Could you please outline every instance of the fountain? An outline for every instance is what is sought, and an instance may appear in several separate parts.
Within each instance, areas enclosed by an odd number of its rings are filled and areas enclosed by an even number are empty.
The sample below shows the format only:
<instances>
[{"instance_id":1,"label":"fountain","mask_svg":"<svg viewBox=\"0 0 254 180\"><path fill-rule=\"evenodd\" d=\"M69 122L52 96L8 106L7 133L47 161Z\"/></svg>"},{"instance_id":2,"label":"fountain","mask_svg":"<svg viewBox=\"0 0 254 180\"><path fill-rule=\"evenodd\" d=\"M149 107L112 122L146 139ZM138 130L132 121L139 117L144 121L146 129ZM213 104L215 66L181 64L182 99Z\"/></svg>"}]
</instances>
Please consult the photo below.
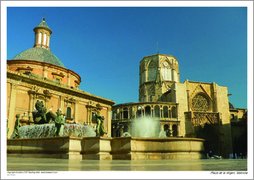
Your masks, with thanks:
<instances>
[{"instance_id":1,"label":"fountain","mask_svg":"<svg viewBox=\"0 0 254 180\"><path fill-rule=\"evenodd\" d=\"M43 138L54 137L55 124L43 124L41 125L37 125L23 126L19 128L19 132L20 136L21 139L30 138ZM75 137L95 137L96 135L95 131L94 130L91 126L87 126L76 124L66 124L62 126L61 127L60 134L58 134L62 137L66 136Z\"/></svg>"},{"instance_id":2,"label":"fountain","mask_svg":"<svg viewBox=\"0 0 254 180\"><path fill-rule=\"evenodd\" d=\"M12 157L49 158L73 159L116 160L118 159L125 160L170 159L199 159L204 158L204 140L196 138L189 138L167 137L165 131L160 131L158 121L150 118L141 118L139 119L135 119L131 125L130 132L131 133L125 132L122 137L101 137L106 132L99 136L92 127L79 124L67 124L63 123L58 130L59 134L55 134L56 128L55 124L45 123L47 124L38 124L27 126L23 126L19 128L18 139L7 139L7 156Z\"/></svg>"},{"instance_id":3,"label":"fountain","mask_svg":"<svg viewBox=\"0 0 254 180\"><path fill-rule=\"evenodd\" d=\"M195 138L169 137L167 137L165 129L160 132L160 127L158 121L150 117L144 117L142 118L138 118L133 120L130 127L130 132L124 132L122 136L117 138L113 138L111 142L111 149L112 159L125 159L134 160L171 159L198 159L205 158L204 152L203 139Z\"/></svg>"},{"instance_id":4,"label":"fountain","mask_svg":"<svg viewBox=\"0 0 254 180\"><path fill-rule=\"evenodd\" d=\"M144 137L149 138L154 137L158 137L159 133L159 126L158 121L157 121L150 117L144 117L142 118L138 118L134 120L131 124L130 133L133 137Z\"/></svg>"}]
</instances>

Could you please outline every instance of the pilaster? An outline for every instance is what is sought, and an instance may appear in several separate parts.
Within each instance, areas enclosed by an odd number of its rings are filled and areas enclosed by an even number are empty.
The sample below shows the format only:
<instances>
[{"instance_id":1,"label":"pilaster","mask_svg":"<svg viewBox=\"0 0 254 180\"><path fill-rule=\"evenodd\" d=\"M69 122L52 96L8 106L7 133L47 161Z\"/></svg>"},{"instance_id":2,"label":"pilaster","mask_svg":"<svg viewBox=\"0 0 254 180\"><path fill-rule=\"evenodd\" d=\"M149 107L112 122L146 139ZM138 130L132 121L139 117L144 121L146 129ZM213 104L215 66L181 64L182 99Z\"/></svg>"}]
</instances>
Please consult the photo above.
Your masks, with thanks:
<instances>
[{"instance_id":1,"label":"pilaster","mask_svg":"<svg viewBox=\"0 0 254 180\"><path fill-rule=\"evenodd\" d=\"M111 136L112 136L111 133L111 107L108 107L107 110L108 115L106 116L108 116L107 119L108 119L107 126L107 133ZM128 114L129 116L129 113Z\"/></svg>"},{"instance_id":2,"label":"pilaster","mask_svg":"<svg viewBox=\"0 0 254 180\"><path fill-rule=\"evenodd\" d=\"M8 115L9 119L8 123L9 131L7 136L9 139L12 133L13 133L15 120L15 112L16 96L17 92L18 84L17 84L13 82L11 84L11 91L10 100L10 104L9 117Z\"/></svg>"},{"instance_id":3,"label":"pilaster","mask_svg":"<svg viewBox=\"0 0 254 180\"><path fill-rule=\"evenodd\" d=\"M76 100L75 105L75 114L74 121L77 122L78 122L78 112L79 114L78 109L79 102L80 101Z\"/></svg>"}]
</instances>

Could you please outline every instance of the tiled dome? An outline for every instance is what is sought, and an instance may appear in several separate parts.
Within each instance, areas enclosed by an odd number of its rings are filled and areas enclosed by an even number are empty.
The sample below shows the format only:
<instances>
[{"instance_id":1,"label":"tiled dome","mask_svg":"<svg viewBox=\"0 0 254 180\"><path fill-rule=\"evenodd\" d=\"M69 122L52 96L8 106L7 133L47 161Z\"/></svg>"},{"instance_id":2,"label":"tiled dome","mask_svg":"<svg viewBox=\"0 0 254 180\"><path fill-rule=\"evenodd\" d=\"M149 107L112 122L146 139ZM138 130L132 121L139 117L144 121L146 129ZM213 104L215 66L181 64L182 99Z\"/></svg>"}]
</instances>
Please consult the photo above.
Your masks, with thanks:
<instances>
[{"instance_id":1,"label":"tiled dome","mask_svg":"<svg viewBox=\"0 0 254 180\"><path fill-rule=\"evenodd\" d=\"M235 109L234 105L230 102L229 103L229 109Z\"/></svg>"},{"instance_id":2,"label":"tiled dome","mask_svg":"<svg viewBox=\"0 0 254 180\"><path fill-rule=\"evenodd\" d=\"M40 47L35 47L28 49L22 52L15 56L12 60L32 60L36 61L45 62L60 66L65 68L64 64L50 51L44 48Z\"/></svg>"}]
</instances>

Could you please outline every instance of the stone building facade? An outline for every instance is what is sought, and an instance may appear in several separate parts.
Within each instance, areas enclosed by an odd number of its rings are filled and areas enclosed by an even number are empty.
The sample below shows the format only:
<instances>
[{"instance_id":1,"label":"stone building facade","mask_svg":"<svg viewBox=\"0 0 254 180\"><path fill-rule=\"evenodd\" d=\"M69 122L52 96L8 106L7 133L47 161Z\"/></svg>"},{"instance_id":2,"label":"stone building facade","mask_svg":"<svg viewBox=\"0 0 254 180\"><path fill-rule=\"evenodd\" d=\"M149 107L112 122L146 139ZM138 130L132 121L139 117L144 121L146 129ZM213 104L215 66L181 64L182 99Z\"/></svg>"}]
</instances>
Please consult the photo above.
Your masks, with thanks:
<instances>
[{"instance_id":1,"label":"stone building facade","mask_svg":"<svg viewBox=\"0 0 254 180\"><path fill-rule=\"evenodd\" d=\"M71 123L84 124L94 126L91 120L91 116L92 112L96 112L105 117L106 127L103 128L111 135L111 107L114 103L114 101L91 94L79 89L79 86L81 82L81 77L72 70L66 68L62 62L50 51L49 44L52 31L48 26L44 17L42 21L38 26L34 28L35 36L35 41L33 47L22 52L17 55L11 60L7 60L7 110L8 126L9 130L8 137L9 138L13 132L16 114L20 114L20 122L22 126L27 125L33 125L32 111L35 109L35 103L38 99L42 101L47 110L52 109L52 112L56 112L60 108L66 116L66 122Z\"/></svg>"},{"instance_id":2,"label":"stone building facade","mask_svg":"<svg viewBox=\"0 0 254 180\"><path fill-rule=\"evenodd\" d=\"M180 77L178 60L174 56L162 54L154 54L156 55L146 56L140 61L139 76L139 102L135 103L127 103L114 105L112 108L113 115L112 120L112 135L117 137L122 135L125 131L131 133L131 123L137 119L137 117L151 117L159 122L158 131L169 130L170 134L167 136L184 137L191 137L202 138L206 140L205 146L206 152L211 151L215 154L227 157L229 153L233 153L230 114L228 95L228 89L224 86L220 86L215 83L194 82L187 79L182 83L180 83Z\"/></svg>"}]
</instances>

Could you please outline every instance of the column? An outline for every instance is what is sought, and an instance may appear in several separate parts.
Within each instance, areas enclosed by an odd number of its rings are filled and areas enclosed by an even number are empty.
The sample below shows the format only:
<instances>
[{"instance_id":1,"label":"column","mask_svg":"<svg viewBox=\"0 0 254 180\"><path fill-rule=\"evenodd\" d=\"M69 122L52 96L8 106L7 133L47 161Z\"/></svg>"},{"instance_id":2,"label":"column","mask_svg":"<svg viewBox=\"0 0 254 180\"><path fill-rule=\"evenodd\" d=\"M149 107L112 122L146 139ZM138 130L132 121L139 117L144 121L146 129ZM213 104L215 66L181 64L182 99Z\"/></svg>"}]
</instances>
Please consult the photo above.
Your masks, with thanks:
<instances>
[{"instance_id":1,"label":"column","mask_svg":"<svg viewBox=\"0 0 254 180\"><path fill-rule=\"evenodd\" d=\"M15 115L16 98L16 95L18 84L14 83L11 83L11 89L10 106L8 118L9 119L8 122L9 131L7 136L9 139L12 134L14 129L14 127L16 118L15 117L16 113Z\"/></svg>"},{"instance_id":2,"label":"column","mask_svg":"<svg viewBox=\"0 0 254 180\"><path fill-rule=\"evenodd\" d=\"M160 131L164 131L164 124L161 124L160 129Z\"/></svg>"},{"instance_id":3,"label":"column","mask_svg":"<svg viewBox=\"0 0 254 180\"><path fill-rule=\"evenodd\" d=\"M177 136L181 135L180 134L180 126L181 125L177 124Z\"/></svg>"},{"instance_id":4,"label":"column","mask_svg":"<svg viewBox=\"0 0 254 180\"><path fill-rule=\"evenodd\" d=\"M217 99L217 91L215 82L213 82L213 91L214 101L213 105L214 103L214 112L218 112Z\"/></svg>"},{"instance_id":5,"label":"column","mask_svg":"<svg viewBox=\"0 0 254 180\"><path fill-rule=\"evenodd\" d=\"M172 72L171 70L172 74L172 81L176 81L175 79L175 75L174 77L175 74L174 71L175 73L174 60L172 58Z\"/></svg>"},{"instance_id":6,"label":"column","mask_svg":"<svg viewBox=\"0 0 254 180\"><path fill-rule=\"evenodd\" d=\"M127 109L129 110L127 112L129 113L127 115L129 116L126 118L130 119L130 115L129 106Z\"/></svg>"},{"instance_id":7,"label":"column","mask_svg":"<svg viewBox=\"0 0 254 180\"><path fill-rule=\"evenodd\" d=\"M60 106L62 113L66 115L67 111L66 113L66 108L64 108L64 96L60 96Z\"/></svg>"},{"instance_id":8,"label":"column","mask_svg":"<svg viewBox=\"0 0 254 180\"><path fill-rule=\"evenodd\" d=\"M173 136L172 128L172 124L169 124L170 137Z\"/></svg>"},{"instance_id":9,"label":"column","mask_svg":"<svg viewBox=\"0 0 254 180\"><path fill-rule=\"evenodd\" d=\"M33 122L33 117L32 113L35 107L34 96L34 94L29 94L30 101L29 110L29 121L32 122Z\"/></svg>"},{"instance_id":10,"label":"column","mask_svg":"<svg viewBox=\"0 0 254 180\"><path fill-rule=\"evenodd\" d=\"M179 104L177 104L176 107L176 117L178 121L178 112Z\"/></svg>"},{"instance_id":11,"label":"column","mask_svg":"<svg viewBox=\"0 0 254 180\"><path fill-rule=\"evenodd\" d=\"M78 105L79 101L77 100L76 99L75 106L75 115L74 120L77 124L78 120Z\"/></svg>"},{"instance_id":12,"label":"column","mask_svg":"<svg viewBox=\"0 0 254 180\"><path fill-rule=\"evenodd\" d=\"M186 86L187 96L188 110L189 111L191 111L190 106L191 108L190 104L190 100L189 91L189 81L187 78L186 82Z\"/></svg>"},{"instance_id":13,"label":"column","mask_svg":"<svg viewBox=\"0 0 254 180\"><path fill-rule=\"evenodd\" d=\"M87 120L86 124L89 125L91 124L91 117L92 119L91 115L91 111L90 107L86 106L87 108Z\"/></svg>"},{"instance_id":14,"label":"column","mask_svg":"<svg viewBox=\"0 0 254 180\"><path fill-rule=\"evenodd\" d=\"M108 107L107 110L108 115L107 119L108 117L107 128L107 133L111 136L112 136L111 133L111 107Z\"/></svg>"}]
</instances>

